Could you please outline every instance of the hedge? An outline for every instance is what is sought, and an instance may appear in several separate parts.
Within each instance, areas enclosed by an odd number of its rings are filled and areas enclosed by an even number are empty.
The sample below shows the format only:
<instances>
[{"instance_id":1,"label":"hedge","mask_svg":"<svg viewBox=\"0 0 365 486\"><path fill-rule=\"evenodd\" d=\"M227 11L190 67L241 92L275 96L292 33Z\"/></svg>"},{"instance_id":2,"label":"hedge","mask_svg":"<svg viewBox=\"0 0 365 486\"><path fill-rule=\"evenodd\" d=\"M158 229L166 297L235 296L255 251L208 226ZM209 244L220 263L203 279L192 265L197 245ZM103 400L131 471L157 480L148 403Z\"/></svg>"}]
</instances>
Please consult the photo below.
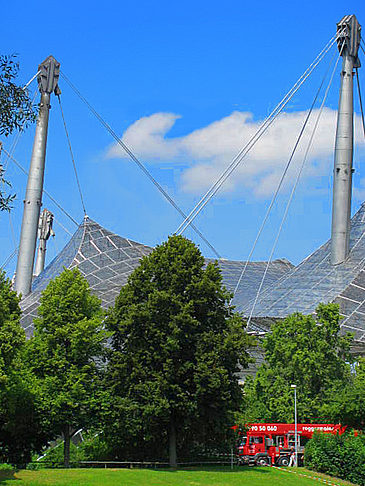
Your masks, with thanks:
<instances>
[{"instance_id":1,"label":"hedge","mask_svg":"<svg viewBox=\"0 0 365 486\"><path fill-rule=\"evenodd\" d=\"M344 479L362 486L365 486L365 435L356 436L352 433L340 435L335 435L316 433L310 441L306 444L304 459L306 467L315 471L324 473Z\"/></svg>"}]
</instances>

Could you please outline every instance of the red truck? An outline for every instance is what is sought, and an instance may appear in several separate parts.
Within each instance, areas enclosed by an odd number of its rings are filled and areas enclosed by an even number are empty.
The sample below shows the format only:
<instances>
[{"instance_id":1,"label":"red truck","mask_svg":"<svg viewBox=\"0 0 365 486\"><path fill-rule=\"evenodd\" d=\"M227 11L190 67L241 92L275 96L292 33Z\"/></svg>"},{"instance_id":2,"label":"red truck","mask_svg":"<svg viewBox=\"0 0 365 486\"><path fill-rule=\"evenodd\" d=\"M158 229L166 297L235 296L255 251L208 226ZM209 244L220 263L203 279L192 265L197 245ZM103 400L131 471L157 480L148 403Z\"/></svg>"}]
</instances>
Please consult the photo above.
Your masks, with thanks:
<instances>
[{"instance_id":1,"label":"red truck","mask_svg":"<svg viewBox=\"0 0 365 486\"><path fill-rule=\"evenodd\" d=\"M288 466L291 454L295 448L295 425L283 423L252 423L247 425L244 432L239 432L237 452L237 456L239 464L261 465L266 466L272 465L283 466ZM302 462L304 451L304 447L307 441L312 438L314 431L318 431L328 434L343 434L346 428L338 424L297 424L298 450L298 465ZM232 427L237 430L238 426Z\"/></svg>"}]
</instances>

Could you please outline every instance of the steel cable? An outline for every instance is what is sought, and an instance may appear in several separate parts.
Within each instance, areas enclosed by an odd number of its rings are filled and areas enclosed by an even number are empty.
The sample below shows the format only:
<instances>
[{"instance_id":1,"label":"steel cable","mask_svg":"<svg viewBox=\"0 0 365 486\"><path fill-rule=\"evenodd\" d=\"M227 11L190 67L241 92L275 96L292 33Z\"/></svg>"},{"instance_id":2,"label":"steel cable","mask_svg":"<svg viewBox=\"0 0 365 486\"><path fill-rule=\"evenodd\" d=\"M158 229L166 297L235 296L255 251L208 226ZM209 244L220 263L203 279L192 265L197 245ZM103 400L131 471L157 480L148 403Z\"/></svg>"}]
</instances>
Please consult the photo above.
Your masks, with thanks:
<instances>
[{"instance_id":1,"label":"steel cable","mask_svg":"<svg viewBox=\"0 0 365 486\"><path fill-rule=\"evenodd\" d=\"M39 75L41 71L37 71L37 73L24 85L22 89L25 91L37 76Z\"/></svg>"},{"instance_id":2,"label":"steel cable","mask_svg":"<svg viewBox=\"0 0 365 486\"><path fill-rule=\"evenodd\" d=\"M3 165L3 171L6 172L8 168L10 157L12 157L19 142L25 126L27 120L24 120L22 125L17 132L15 137L12 142L9 154L2 146L2 150L6 155L7 157ZM13 224L12 221L11 213L9 210L8 215L9 223L11 235L15 251L16 252L18 248ZM23 91L28 87L38 74L32 77L30 81L23 87ZM32 99L31 104L33 104L37 95L37 91L35 91ZM6 181L2 180L1 183L3 188Z\"/></svg>"},{"instance_id":3,"label":"steel cable","mask_svg":"<svg viewBox=\"0 0 365 486\"><path fill-rule=\"evenodd\" d=\"M336 55L336 52L331 60L327 69L323 77L319 87L316 93L310 109L301 130L300 135L295 144L291 155L286 165L279 182L274 194L269 205L256 237L250 252L246 260L241 273L238 280L233 293L233 298L237 291L240 284L250 261L262 232L265 226L269 216L272 208L276 200L281 187L290 165L299 142L302 134L306 126L310 116L313 110L328 73ZM338 59L336 65L337 67Z\"/></svg>"},{"instance_id":4,"label":"steel cable","mask_svg":"<svg viewBox=\"0 0 365 486\"><path fill-rule=\"evenodd\" d=\"M359 77L358 72L358 68L356 68L356 75L358 91L359 101L361 111L362 123L362 124L364 135L365 138L365 123L363 106L361 93Z\"/></svg>"},{"instance_id":5,"label":"steel cable","mask_svg":"<svg viewBox=\"0 0 365 486\"><path fill-rule=\"evenodd\" d=\"M73 84L64 73L65 72L61 71L61 76L80 99L88 108L110 134L142 171L150 180L165 198L185 220L186 215L173 199L163 188L152 175L143 164L133 153L114 131L111 127L92 106L81 93ZM220 260L221 256L213 246L195 225L191 225L192 228L207 245Z\"/></svg>"},{"instance_id":6,"label":"steel cable","mask_svg":"<svg viewBox=\"0 0 365 486\"><path fill-rule=\"evenodd\" d=\"M341 50L331 75L320 109L318 116L316 121L309 141L306 150L300 169L298 173L286 206L278 231L271 250L270 255L265 268L254 302L247 322L247 326L250 324L262 287L266 277L269 266L270 265L283 227L287 217L290 206L303 170L310 149L314 138L327 96L332 83L345 42L342 45ZM295 152L304 130L302 130L298 138L298 142L295 147L293 152ZM314 104L313 102L309 115L313 110ZM309 117L307 117L305 124L307 124ZM318 94L317 92L316 99Z\"/></svg>"},{"instance_id":7,"label":"steel cable","mask_svg":"<svg viewBox=\"0 0 365 486\"><path fill-rule=\"evenodd\" d=\"M57 224L69 235L72 237L73 235L59 220L54 217L53 218L56 223Z\"/></svg>"},{"instance_id":8,"label":"steel cable","mask_svg":"<svg viewBox=\"0 0 365 486\"><path fill-rule=\"evenodd\" d=\"M231 174L238 166L242 160L266 131L305 81L322 60L334 44L341 33L336 34L338 35L332 37L325 47L302 75L291 89L260 126L256 132L234 158L226 169L222 173L214 184L210 188L200 200L189 214L185 221L182 223L176 231L177 234L181 234L191 223L216 193Z\"/></svg>"},{"instance_id":9,"label":"steel cable","mask_svg":"<svg viewBox=\"0 0 365 486\"><path fill-rule=\"evenodd\" d=\"M26 122L26 120L24 120L22 125L19 130L16 134L15 137L12 142L9 152L12 156L14 153L17 145L23 132ZM9 160L9 156L7 154L7 158L5 161L3 165L5 172L7 168ZM31 102L33 106L33 104L37 95L37 91L35 91L33 95L32 102Z\"/></svg>"},{"instance_id":10,"label":"steel cable","mask_svg":"<svg viewBox=\"0 0 365 486\"><path fill-rule=\"evenodd\" d=\"M360 45L359 45L365 55L365 50L362 44L364 44L365 46L365 41L364 43L363 39L361 39L362 45L360 42Z\"/></svg>"},{"instance_id":11,"label":"steel cable","mask_svg":"<svg viewBox=\"0 0 365 486\"><path fill-rule=\"evenodd\" d=\"M76 181L77 183L79 193L84 214L86 217L86 211L83 196L79 179L75 161L73 153L70 139L68 130L67 128L62 105L61 98L60 94L57 94L57 96L59 103L61 114L66 136L69 149L72 162Z\"/></svg>"},{"instance_id":12,"label":"steel cable","mask_svg":"<svg viewBox=\"0 0 365 486\"><path fill-rule=\"evenodd\" d=\"M2 265L1 264L0 270L4 270L6 267L11 261L17 253L18 249L18 247L17 246L7 258Z\"/></svg>"},{"instance_id":13,"label":"steel cable","mask_svg":"<svg viewBox=\"0 0 365 486\"><path fill-rule=\"evenodd\" d=\"M49 192L44 189L43 188L43 193L47 195L47 197L65 214L78 228L79 224L54 198L49 194ZM2 150L6 153L10 160L26 175L28 175L28 171L8 152L3 148Z\"/></svg>"}]
</instances>

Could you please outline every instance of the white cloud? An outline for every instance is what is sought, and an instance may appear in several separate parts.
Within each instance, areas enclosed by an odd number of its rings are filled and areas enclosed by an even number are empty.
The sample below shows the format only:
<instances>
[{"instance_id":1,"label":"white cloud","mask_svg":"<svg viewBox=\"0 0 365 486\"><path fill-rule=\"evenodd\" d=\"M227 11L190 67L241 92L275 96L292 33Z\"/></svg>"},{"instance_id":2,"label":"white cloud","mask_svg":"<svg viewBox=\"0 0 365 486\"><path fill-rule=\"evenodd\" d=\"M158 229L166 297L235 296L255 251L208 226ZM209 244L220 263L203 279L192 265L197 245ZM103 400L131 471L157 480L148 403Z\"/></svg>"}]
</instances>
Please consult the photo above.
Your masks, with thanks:
<instances>
[{"instance_id":1,"label":"white cloud","mask_svg":"<svg viewBox=\"0 0 365 486\"><path fill-rule=\"evenodd\" d=\"M124 133L122 138L129 148L141 158L169 160L179 155L180 150L178 138L169 140L165 138L166 133L172 128L176 121L181 116L170 113L157 113L150 116L141 118L128 127ZM125 157L125 152L118 144L115 144L108 149L107 158Z\"/></svg>"},{"instance_id":2,"label":"white cloud","mask_svg":"<svg viewBox=\"0 0 365 486\"><path fill-rule=\"evenodd\" d=\"M128 127L123 136L123 140L136 155L145 161L156 163L183 164L184 168L180 181L182 190L199 195L213 183L242 147L254 134L262 122L253 120L253 114L245 112L234 112L230 115L181 137L167 137L168 133L180 117L172 113L157 113L140 119ZM308 111L283 113L266 132L223 186L222 191L229 192L237 191L241 193L248 188L258 197L266 197L273 192L289 157ZM330 173L332 164L337 112L326 107L323 112L309 156L303 178L313 179ZM318 115L318 110L314 110L293 161L291 171L295 174L302 161L315 121ZM126 158L124 153L116 143L107 150L107 158ZM360 133L360 123L358 118L356 124L357 140L364 140Z\"/></svg>"}]
</instances>

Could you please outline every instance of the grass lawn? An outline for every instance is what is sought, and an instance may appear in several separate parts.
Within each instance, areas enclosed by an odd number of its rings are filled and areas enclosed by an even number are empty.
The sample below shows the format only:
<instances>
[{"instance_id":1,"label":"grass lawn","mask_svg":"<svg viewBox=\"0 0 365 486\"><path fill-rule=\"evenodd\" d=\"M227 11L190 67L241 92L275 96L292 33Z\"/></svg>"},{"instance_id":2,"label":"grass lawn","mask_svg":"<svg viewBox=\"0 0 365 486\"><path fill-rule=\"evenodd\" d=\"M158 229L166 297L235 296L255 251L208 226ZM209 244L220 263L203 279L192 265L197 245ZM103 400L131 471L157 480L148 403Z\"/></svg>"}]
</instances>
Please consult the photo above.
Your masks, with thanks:
<instances>
[{"instance_id":1,"label":"grass lawn","mask_svg":"<svg viewBox=\"0 0 365 486\"><path fill-rule=\"evenodd\" d=\"M312 486L316 484L322 484L318 480L302 477L295 474L268 467L254 468L237 468L232 471L228 468L212 468L193 468L175 471L161 470L131 469L47 469L36 471L21 470L15 473L0 470L0 485L39 486L47 485L64 486L91 486L95 485L106 486L220 486L305 486ZM335 484L349 485L350 483L336 479ZM309 472L301 468L298 472L314 475L313 471Z\"/></svg>"}]
</instances>

